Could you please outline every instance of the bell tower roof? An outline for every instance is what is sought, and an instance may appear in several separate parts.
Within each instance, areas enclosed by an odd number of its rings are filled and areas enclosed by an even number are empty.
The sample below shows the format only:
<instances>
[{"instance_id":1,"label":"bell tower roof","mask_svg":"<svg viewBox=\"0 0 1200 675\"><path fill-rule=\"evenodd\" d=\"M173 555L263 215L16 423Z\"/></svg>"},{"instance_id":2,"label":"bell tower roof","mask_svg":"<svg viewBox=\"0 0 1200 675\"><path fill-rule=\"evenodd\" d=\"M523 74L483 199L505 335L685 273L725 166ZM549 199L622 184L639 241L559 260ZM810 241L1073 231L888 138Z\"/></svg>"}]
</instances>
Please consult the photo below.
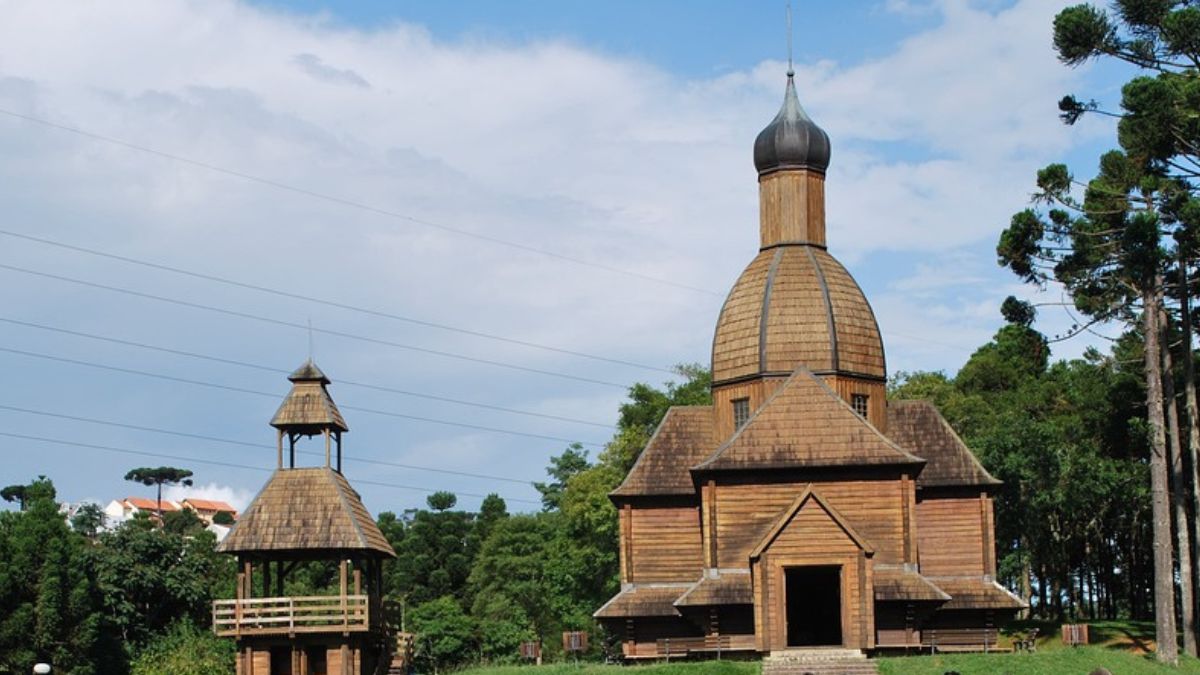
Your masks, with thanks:
<instances>
[{"instance_id":1,"label":"bell tower roof","mask_svg":"<svg viewBox=\"0 0 1200 675\"><path fill-rule=\"evenodd\" d=\"M830 163L831 149L828 134L810 118L800 104L796 92L793 72L788 70L784 102L778 114L757 136L754 146L754 162L760 176L784 169L807 169L824 174Z\"/></svg>"},{"instance_id":2,"label":"bell tower roof","mask_svg":"<svg viewBox=\"0 0 1200 675\"><path fill-rule=\"evenodd\" d=\"M349 429L342 415L328 392L327 387L331 382L310 358L287 378L293 383L292 388L270 422L271 426L285 432L304 435L312 435L326 431L347 432Z\"/></svg>"}]
</instances>

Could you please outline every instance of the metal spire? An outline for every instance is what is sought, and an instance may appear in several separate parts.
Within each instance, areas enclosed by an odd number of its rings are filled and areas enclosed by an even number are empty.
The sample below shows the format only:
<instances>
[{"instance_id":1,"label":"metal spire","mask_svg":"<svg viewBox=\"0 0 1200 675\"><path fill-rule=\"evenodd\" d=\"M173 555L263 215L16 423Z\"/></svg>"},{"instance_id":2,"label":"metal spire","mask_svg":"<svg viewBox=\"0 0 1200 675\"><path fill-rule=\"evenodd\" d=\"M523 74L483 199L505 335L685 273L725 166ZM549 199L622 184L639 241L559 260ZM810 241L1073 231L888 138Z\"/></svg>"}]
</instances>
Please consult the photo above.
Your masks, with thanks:
<instances>
[{"instance_id":1,"label":"metal spire","mask_svg":"<svg viewBox=\"0 0 1200 675\"><path fill-rule=\"evenodd\" d=\"M793 59L793 37L792 18L791 1L787 1L786 8L787 38L788 70L786 75L790 78L794 76Z\"/></svg>"}]
</instances>

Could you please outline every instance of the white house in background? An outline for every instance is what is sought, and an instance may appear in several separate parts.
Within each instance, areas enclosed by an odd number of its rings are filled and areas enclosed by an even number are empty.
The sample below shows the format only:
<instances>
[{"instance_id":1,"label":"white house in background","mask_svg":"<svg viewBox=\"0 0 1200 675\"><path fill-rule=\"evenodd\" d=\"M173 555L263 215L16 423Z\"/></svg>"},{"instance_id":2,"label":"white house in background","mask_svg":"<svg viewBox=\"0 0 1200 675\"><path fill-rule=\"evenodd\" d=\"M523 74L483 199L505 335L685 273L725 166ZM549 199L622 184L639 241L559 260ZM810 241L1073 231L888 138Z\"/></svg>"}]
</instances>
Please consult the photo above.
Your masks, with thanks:
<instances>
[{"instance_id":1,"label":"white house in background","mask_svg":"<svg viewBox=\"0 0 1200 675\"><path fill-rule=\"evenodd\" d=\"M152 515L158 514L159 505L156 500L139 497L130 496L123 499L113 500L104 509L106 517L115 525L134 516L137 512L146 512ZM164 499L161 503L161 509L164 514L180 510L179 503Z\"/></svg>"}]
</instances>

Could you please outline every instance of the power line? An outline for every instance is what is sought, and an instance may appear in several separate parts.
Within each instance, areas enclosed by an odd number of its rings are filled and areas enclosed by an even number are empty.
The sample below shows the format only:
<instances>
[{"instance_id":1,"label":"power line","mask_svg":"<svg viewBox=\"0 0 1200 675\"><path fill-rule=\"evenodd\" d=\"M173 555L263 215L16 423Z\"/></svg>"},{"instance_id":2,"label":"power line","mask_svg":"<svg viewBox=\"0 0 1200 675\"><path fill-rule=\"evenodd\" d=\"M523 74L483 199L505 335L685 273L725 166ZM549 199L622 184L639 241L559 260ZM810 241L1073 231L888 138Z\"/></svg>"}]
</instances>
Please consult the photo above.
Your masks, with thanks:
<instances>
[{"instance_id":1,"label":"power line","mask_svg":"<svg viewBox=\"0 0 1200 675\"><path fill-rule=\"evenodd\" d=\"M0 436L29 441L98 450L108 452L173 460L263 472L271 472L274 470L255 466L155 452L150 452L127 448L87 443L0 431ZM383 487L432 493L439 491L431 488L365 480L355 480L359 484L369 484ZM514 498L504 498L509 501L533 504L542 504L535 500ZM456 491L456 494L485 499L487 495Z\"/></svg>"},{"instance_id":2,"label":"power line","mask_svg":"<svg viewBox=\"0 0 1200 675\"><path fill-rule=\"evenodd\" d=\"M168 381L278 399L278 393L266 392L152 372L115 366L4 347L0 347L0 352L104 370L153 378ZM578 442L583 445L595 447L604 447L601 443L579 441L575 439L531 433L439 419L353 406L341 405L341 409L461 428L568 443Z\"/></svg>"},{"instance_id":3,"label":"power line","mask_svg":"<svg viewBox=\"0 0 1200 675\"><path fill-rule=\"evenodd\" d=\"M449 358L559 378L624 389L628 385L591 378L535 368L432 349L366 336L316 327L234 310L187 301L55 274L0 263L0 268L22 273L127 295L256 321L264 323L315 332L338 337Z\"/></svg>"},{"instance_id":4,"label":"power line","mask_svg":"<svg viewBox=\"0 0 1200 675\"><path fill-rule=\"evenodd\" d=\"M276 446L179 431L65 414L0 404L0 410L113 427L160 434L259 449L276 450ZM431 472L466 477L500 481L519 484L527 486L531 485L532 481L523 480L505 477L429 467L353 456L346 456L345 461L353 463L360 463ZM321 452L298 450L299 453L314 456L324 456Z\"/></svg>"},{"instance_id":5,"label":"power line","mask_svg":"<svg viewBox=\"0 0 1200 675\"><path fill-rule=\"evenodd\" d=\"M116 338L8 318L0 316L0 322L31 328L148 350L275 373L288 374L290 370L264 365ZM527 416L611 429L614 425L550 414L515 409L489 404L450 398L426 393L414 392L380 385L350 381L338 378L337 384L432 400Z\"/></svg>"},{"instance_id":6,"label":"power line","mask_svg":"<svg viewBox=\"0 0 1200 675\"><path fill-rule=\"evenodd\" d=\"M15 118L152 155L306 196L376 214L527 252L545 256L554 259L659 284L720 297L724 295L710 290L583 259L512 241L473 232L396 212L340 197L330 195L177 155L92 132L0 108L0 113Z\"/></svg>"},{"instance_id":7,"label":"power line","mask_svg":"<svg viewBox=\"0 0 1200 675\"><path fill-rule=\"evenodd\" d=\"M609 363L674 374L672 370L625 360L601 356L460 327L425 320L301 294L167 265L110 253L26 234L0 229L0 235L12 237L87 254L236 287L287 298L294 299L422 326L573 356Z\"/></svg>"}]
</instances>

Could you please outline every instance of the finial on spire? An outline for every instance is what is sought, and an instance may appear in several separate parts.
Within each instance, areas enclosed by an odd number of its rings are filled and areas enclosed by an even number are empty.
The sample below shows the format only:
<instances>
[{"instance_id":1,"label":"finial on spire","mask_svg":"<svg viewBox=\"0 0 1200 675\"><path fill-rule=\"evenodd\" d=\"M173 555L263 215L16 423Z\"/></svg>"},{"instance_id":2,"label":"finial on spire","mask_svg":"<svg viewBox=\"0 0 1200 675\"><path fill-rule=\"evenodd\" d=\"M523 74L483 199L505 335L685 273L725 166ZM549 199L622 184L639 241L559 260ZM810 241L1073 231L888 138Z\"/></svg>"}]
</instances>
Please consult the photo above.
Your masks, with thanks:
<instances>
[{"instance_id":1,"label":"finial on spire","mask_svg":"<svg viewBox=\"0 0 1200 675\"><path fill-rule=\"evenodd\" d=\"M787 75L790 79L794 76L793 59L793 37L792 18L791 1L787 1L786 8L787 38L788 68Z\"/></svg>"}]
</instances>

